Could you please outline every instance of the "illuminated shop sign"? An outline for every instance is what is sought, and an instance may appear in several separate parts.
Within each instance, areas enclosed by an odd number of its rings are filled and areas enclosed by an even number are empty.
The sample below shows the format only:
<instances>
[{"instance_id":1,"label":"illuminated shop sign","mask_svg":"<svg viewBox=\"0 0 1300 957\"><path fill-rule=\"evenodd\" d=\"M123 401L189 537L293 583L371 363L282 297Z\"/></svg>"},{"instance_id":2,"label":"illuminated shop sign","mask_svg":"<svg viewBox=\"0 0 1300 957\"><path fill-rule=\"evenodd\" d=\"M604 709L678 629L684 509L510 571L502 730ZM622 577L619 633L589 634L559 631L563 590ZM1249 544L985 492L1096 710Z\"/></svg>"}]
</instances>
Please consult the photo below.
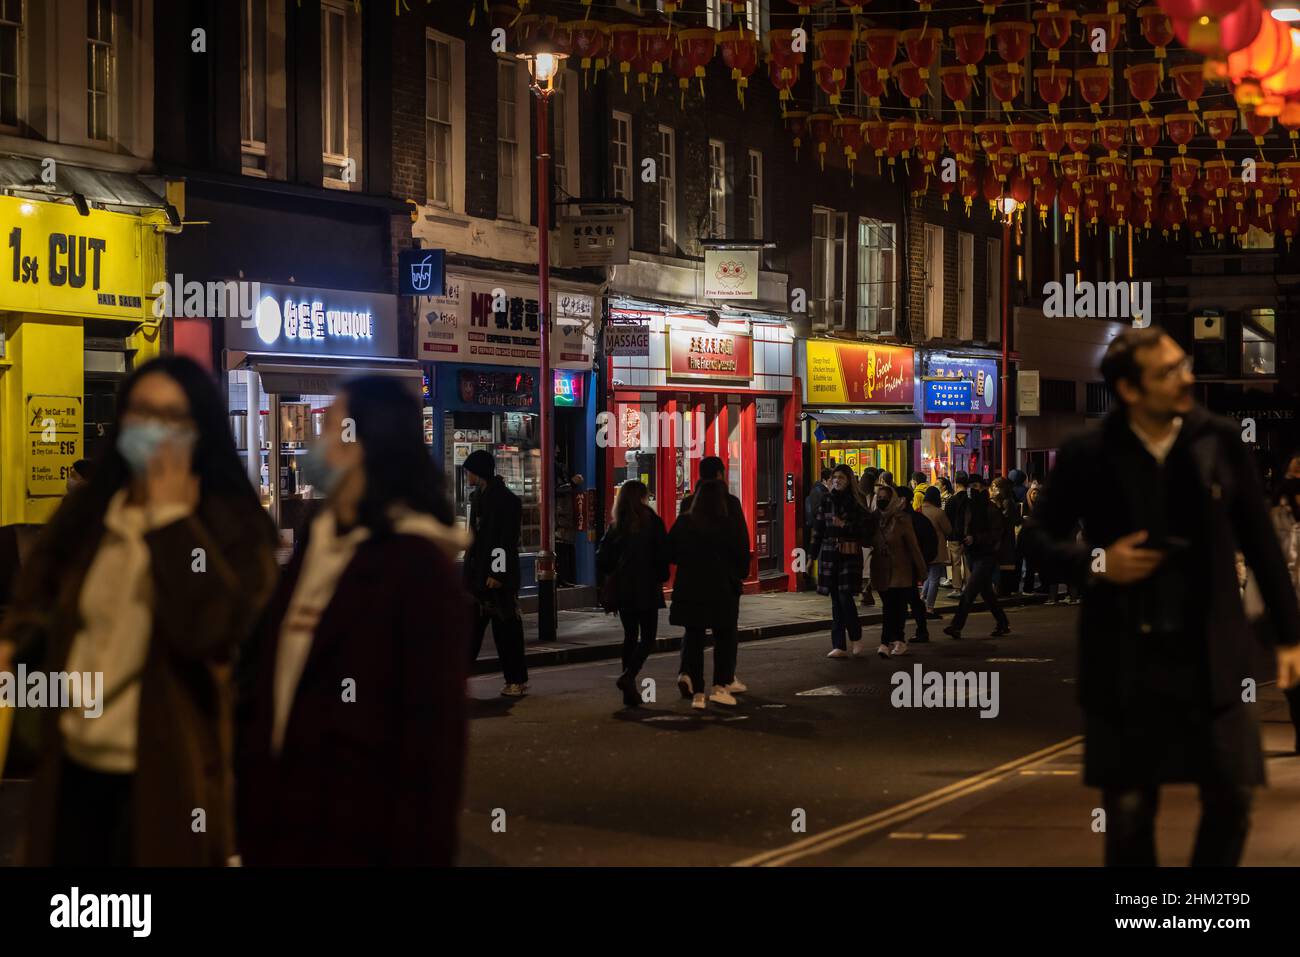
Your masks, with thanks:
<instances>
[{"instance_id":1,"label":"illuminated shop sign","mask_svg":"<svg viewBox=\"0 0 1300 957\"><path fill-rule=\"evenodd\" d=\"M554 404L558 407L580 407L584 405L584 394L582 374L566 370L554 370Z\"/></svg>"},{"instance_id":2,"label":"illuminated shop sign","mask_svg":"<svg viewBox=\"0 0 1300 957\"><path fill-rule=\"evenodd\" d=\"M252 318L229 317L225 323L227 348L251 351L327 356L397 356L396 296L341 290L311 289L263 284Z\"/></svg>"},{"instance_id":3,"label":"illuminated shop sign","mask_svg":"<svg viewBox=\"0 0 1300 957\"><path fill-rule=\"evenodd\" d=\"M971 411L975 383L968 379L925 379L924 384L924 412L929 413L939 413L946 412L967 413Z\"/></svg>"}]
</instances>

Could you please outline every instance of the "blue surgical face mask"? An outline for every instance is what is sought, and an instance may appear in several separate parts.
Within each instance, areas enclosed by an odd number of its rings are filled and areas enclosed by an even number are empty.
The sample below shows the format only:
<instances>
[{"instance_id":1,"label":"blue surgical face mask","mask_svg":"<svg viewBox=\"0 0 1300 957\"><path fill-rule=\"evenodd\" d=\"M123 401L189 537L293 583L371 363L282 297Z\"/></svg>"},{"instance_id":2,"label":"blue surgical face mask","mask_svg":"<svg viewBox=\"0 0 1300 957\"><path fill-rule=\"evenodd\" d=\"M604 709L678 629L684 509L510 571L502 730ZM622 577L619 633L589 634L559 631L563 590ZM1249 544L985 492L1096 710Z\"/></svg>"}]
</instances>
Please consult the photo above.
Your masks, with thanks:
<instances>
[{"instance_id":1,"label":"blue surgical face mask","mask_svg":"<svg viewBox=\"0 0 1300 957\"><path fill-rule=\"evenodd\" d=\"M330 463L324 453L324 446L319 441L310 445L298 464L303 480L326 496L331 495L345 473Z\"/></svg>"},{"instance_id":2,"label":"blue surgical face mask","mask_svg":"<svg viewBox=\"0 0 1300 957\"><path fill-rule=\"evenodd\" d=\"M191 429L152 420L124 423L118 433L116 448L128 464L134 474L143 474L162 443L169 440L180 443L193 444L195 437Z\"/></svg>"}]
</instances>

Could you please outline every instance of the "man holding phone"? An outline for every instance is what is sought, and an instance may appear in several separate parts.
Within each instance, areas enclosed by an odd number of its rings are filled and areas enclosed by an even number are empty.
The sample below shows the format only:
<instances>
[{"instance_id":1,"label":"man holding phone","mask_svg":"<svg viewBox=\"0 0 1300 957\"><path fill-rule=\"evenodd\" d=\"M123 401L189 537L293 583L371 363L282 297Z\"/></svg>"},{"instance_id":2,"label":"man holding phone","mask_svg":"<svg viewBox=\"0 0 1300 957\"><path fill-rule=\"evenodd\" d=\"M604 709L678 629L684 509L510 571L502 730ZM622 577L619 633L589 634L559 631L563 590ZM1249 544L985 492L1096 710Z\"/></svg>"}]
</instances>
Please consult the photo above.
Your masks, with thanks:
<instances>
[{"instance_id":1,"label":"man holding phone","mask_svg":"<svg viewBox=\"0 0 1300 957\"><path fill-rule=\"evenodd\" d=\"M1155 326L1125 330L1110 344L1100 369L1118 403L1099 428L1067 441L1061 448L1041 501L1042 522L1028 532L1026 547L1053 579L1083 586L1078 685L1086 729L1085 784L1103 789L1107 865L1155 866L1154 831L1160 784L1182 782L1198 784L1202 808L1192 865L1237 865L1247 836L1253 789L1265 782L1264 764L1254 704L1243 702L1243 685L1269 677L1250 670L1250 636L1237 587L1233 553L1241 551L1255 574L1274 626L1281 688L1300 679L1300 614L1266 510L1260 479L1236 424L1195 405L1191 360L1163 330ZM1074 539L1077 522L1082 522L1084 541Z\"/></svg>"}]
</instances>

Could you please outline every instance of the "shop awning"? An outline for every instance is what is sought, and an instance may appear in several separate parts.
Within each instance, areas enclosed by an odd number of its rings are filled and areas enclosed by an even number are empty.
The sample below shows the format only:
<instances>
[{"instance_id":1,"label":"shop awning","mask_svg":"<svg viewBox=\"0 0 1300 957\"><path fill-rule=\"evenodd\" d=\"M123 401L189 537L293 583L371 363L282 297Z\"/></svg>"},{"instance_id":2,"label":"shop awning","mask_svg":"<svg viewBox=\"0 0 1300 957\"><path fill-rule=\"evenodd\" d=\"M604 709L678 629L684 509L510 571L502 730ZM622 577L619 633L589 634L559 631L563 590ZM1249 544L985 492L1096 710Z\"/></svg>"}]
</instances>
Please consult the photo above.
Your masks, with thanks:
<instances>
[{"instance_id":1,"label":"shop awning","mask_svg":"<svg viewBox=\"0 0 1300 957\"><path fill-rule=\"evenodd\" d=\"M922 425L911 412L875 413L852 410L823 411L805 410L804 415L815 422L816 426L825 430L829 439L837 440L904 439L919 439Z\"/></svg>"},{"instance_id":2,"label":"shop awning","mask_svg":"<svg viewBox=\"0 0 1300 957\"><path fill-rule=\"evenodd\" d=\"M166 207L165 189L160 178L96 169L59 161L55 166L55 182L47 183L42 180L43 167L41 161L33 158L9 155L0 157L0 189L33 194L49 199L68 199L78 193L90 203L141 209L162 209Z\"/></svg>"},{"instance_id":3,"label":"shop awning","mask_svg":"<svg viewBox=\"0 0 1300 957\"><path fill-rule=\"evenodd\" d=\"M318 363L306 362L288 357L261 356L249 354L245 362L246 367L260 374L262 391L269 393L292 394L335 394L343 381L363 375L380 375L398 378L418 397L423 393L423 371L418 362L405 360L390 361L359 359L354 361L338 360Z\"/></svg>"}]
</instances>

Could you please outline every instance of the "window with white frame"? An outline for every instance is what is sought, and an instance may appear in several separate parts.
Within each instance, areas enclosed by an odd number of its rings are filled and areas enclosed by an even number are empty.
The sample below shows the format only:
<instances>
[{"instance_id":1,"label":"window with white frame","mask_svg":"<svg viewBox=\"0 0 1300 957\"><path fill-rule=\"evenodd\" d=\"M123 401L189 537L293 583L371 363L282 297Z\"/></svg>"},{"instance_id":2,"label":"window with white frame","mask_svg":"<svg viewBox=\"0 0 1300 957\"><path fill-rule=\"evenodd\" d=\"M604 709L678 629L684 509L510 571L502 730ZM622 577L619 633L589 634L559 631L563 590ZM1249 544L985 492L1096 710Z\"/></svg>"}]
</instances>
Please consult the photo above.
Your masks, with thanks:
<instances>
[{"instance_id":1,"label":"window with white frame","mask_svg":"<svg viewBox=\"0 0 1300 957\"><path fill-rule=\"evenodd\" d=\"M746 19L745 23L746 27L754 31L757 40L761 42L769 27L770 17L770 0L746 0L745 13Z\"/></svg>"},{"instance_id":2,"label":"window with white frame","mask_svg":"<svg viewBox=\"0 0 1300 957\"><path fill-rule=\"evenodd\" d=\"M554 183L560 197L575 197L580 195L579 159L580 155L579 78L575 71L562 69L557 72L553 84L550 113L551 125L551 153Z\"/></svg>"},{"instance_id":3,"label":"window with white frame","mask_svg":"<svg viewBox=\"0 0 1300 957\"><path fill-rule=\"evenodd\" d=\"M87 0L87 99L87 135L90 140L105 141L111 138L110 127L115 45L112 0Z\"/></svg>"},{"instance_id":4,"label":"window with white frame","mask_svg":"<svg viewBox=\"0 0 1300 957\"><path fill-rule=\"evenodd\" d=\"M707 26L716 30L722 29L730 25L732 19L730 0L704 0Z\"/></svg>"},{"instance_id":5,"label":"window with white frame","mask_svg":"<svg viewBox=\"0 0 1300 957\"><path fill-rule=\"evenodd\" d=\"M14 129L19 125L19 98L20 58L22 30L22 0L0 0L0 127Z\"/></svg>"},{"instance_id":6,"label":"window with white frame","mask_svg":"<svg viewBox=\"0 0 1300 957\"><path fill-rule=\"evenodd\" d=\"M1274 308L1253 308L1244 313L1242 319L1242 374L1248 376L1277 374L1276 353L1276 317Z\"/></svg>"},{"instance_id":7,"label":"window with white frame","mask_svg":"<svg viewBox=\"0 0 1300 957\"><path fill-rule=\"evenodd\" d=\"M612 115L612 144L611 155L613 196L630 202L633 198L631 162L632 138L631 129L631 118L628 114L615 111Z\"/></svg>"},{"instance_id":8,"label":"window with white frame","mask_svg":"<svg viewBox=\"0 0 1300 957\"><path fill-rule=\"evenodd\" d=\"M940 226L926 224L925 229L925 259L924 264L925 286L925 336L930 339L943 337L943 302L944 284L943 251L944 229Z\"/></svg>"},{"instance_id":9,"label":"window with white frame","mask_svg":"<svg viewBox=\"0 0 1300 957\"><path fill-rule=\"evenodd\" d=\"M1000 342L1001 324L1001 276L1002 244L999 238L987 238L986 273L986 342Z\"/></svg>"},{"instance_id":10,"label":"window with white frame","mask_svg":"<svg viewBox=\"0 0 1300 957\"><path fill-rule=\"evenodd\" d=\"M709 219L708 238L723 239L727 238L727 193L725 144L719 140L709 139Z\"/></svg>"},{"instance_id":11,"label":"window with white frame","mask_svg":"<svg viewBox=\"0 0 1300 957\"><path fill-rule=\"evenodd\" d=\"M859 332L884 335L895 333L895 301L896 279L895 266L896 236L894 224L866 217L859 217L857 258L857 328Z\"/></svg>"},{"instance_id":12,"label":"window with white frame","mask_svg":"<svg viewBox=\"0 0 1300 957\"><path fill-rule=\"evenodd\" d=\"M676 255L677 250L676 235L677 212L676 207L675 146L675 131L670 127L661 124L658 128L659 145L657 179L659 198L659 250L665 255Z\"/></svg>"},{"instance_id":13,"label":"window with white frame","mask_svg":"<svg viewBox=\"0 0 1300 957\"><path fill-rule=\"evenodd\" d=\"M966 343L974 338L973 323L974 235L967 232L958 232L958 338Z\"/></svg>"},{"instance_id":14,"label":"window with white frame","mask_svg":"<svg viewBox=\"0 0 1300 957\"><path fill-rule=\"evenodd\" d=\"M425 108L426 158L426 193L429 204L458 212L462 207L461 191L464 179L464 42L428 29L425 44L426 61Z\"/></svg>"},{"instance_id":15,"label":"window with white frame","mask_svg":"<svg viewBox=\"0 0 1300 957\"><path fill-rule=\"evenodd\" d=\"M253 175L265 175L267 152L267 0L240 0L241 26L240 64L241 70L241 145L242 167Z\"/></svg>"},{"instance_id":16,"label":"window with white frame","mask_svg":"<svg viewBox=\"0 0 1300 957\"><path fill-rule=\"evenodd\" d=\"M497 124L498 145L497 213L499 218L516 220L520 218L518 181L520 146L518 135L518 115L517 64L504 60L498 60Z\"/></svg>"},{"instance_id":17,"label":"window with white frame","mask_svg":"<svg viewBox=\"0 0 1300 957\"><path fill-rule=\"evenodd\" d=\"M812 318L817 325L840 329L844 328L844 307L846 272L846 249L847 215L822 207L813 207L812 252Z\"/></svg>"},{"instance_id":18,"label":"window with white frame","mask_svg":"<svg viewBox=\"0 0 1300 957\"><path fill-rule=\"evenodd\" d=\"M350 177L348 158L349 97L350 74L349 63L349 26L347 10L341 5L330 2L321 2L321 43L322 156L325 180L346 183Z\"/></svg>"},{"instance_id":19,"label":"window with white frame","mask_svg":"<svg viewBox=\"0 0 1300 957\"><path fill-rule=\"evenodd\" d=\"M763 154L751 149L748 153L747 182L748 239L760 239L764 238L763 195Z\"/></svg>"}]
</instances>

